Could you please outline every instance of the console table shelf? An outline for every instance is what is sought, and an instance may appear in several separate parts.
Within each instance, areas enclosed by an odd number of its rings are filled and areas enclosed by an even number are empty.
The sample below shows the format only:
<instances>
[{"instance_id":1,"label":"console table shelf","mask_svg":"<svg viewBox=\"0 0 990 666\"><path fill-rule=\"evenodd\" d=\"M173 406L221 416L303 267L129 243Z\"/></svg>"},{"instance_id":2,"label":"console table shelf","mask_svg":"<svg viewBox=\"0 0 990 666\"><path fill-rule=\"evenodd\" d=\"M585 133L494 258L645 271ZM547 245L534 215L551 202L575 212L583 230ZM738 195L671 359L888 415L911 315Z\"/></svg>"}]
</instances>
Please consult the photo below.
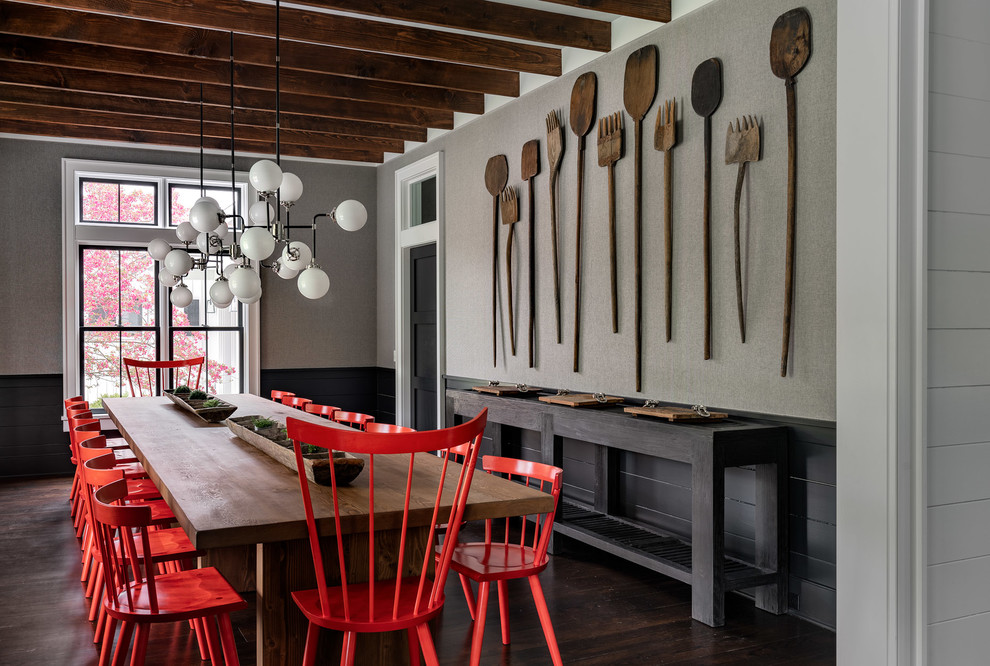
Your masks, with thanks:
<instances>
[{"instance_id":1,"label":"console table shelf","mask_svg":"<svg viewBox=\"0 0 990 666\"><path fill-rule=\"evenodd\" d=\"M756 606L778 615L787 612L788 556L787 529L787 428L735 418L710 423L678 424L632 416L615 407L580 409L537 402L534 397L500 397L459 390L447 390L447 424L453 424L456 416L471 417L487 406L496 455L501 453L502 427L541 432L541 461L562 466L564 437L597 445L593 508L562 499L554 532L589 544L692 586L692 617L711 626L724 625L724 593L734 590L755 588ZM673 536L618 514L618 451L628 451L691 465L691 539ZM746 465L756 469L755 562L746 563L725 555L724 540L725 468Z\"/></svg>"}]
</instances>

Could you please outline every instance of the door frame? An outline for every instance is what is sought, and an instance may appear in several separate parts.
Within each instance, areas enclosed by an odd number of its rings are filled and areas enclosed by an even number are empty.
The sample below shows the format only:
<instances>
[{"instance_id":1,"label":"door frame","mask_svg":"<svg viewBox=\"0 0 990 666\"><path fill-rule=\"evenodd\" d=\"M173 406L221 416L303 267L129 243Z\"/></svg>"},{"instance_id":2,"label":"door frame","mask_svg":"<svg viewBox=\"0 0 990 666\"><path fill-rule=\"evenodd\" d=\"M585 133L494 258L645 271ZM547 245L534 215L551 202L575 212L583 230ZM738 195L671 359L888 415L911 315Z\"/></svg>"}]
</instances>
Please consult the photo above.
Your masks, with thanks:
<instances>
[{"instance_id":1,"label":"door frame","mask_svg":"<svg viewBox=\"0 0 990 666\"><path fill-rule=\"evenodd\" d=\"M412 410L410 383L412 376L412 338L409 323L411 307L409 271L411 266L410 253L411 248L436 243L437 370L437 427L445 426L445 311L444 186L442 150L395 171L395 222L396 226L394 254L395 276L395 312L396 424L409 426ZM409 222L411 210L410 189L414 184L436 175L437 189L437 217L435 221L410 227Z\"/></svg>"}]
</instances>

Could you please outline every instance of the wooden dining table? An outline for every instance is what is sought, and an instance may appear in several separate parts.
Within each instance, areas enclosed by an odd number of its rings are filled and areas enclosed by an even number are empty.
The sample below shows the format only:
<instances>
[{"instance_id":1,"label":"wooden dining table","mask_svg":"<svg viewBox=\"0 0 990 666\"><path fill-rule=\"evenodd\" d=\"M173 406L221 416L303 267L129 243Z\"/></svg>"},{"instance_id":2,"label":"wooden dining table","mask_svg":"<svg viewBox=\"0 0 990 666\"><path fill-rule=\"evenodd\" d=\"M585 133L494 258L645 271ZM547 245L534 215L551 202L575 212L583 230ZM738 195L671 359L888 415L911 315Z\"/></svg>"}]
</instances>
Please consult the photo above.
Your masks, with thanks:
<instances>
[{"instance_id":1,"label":"wooden dining table","mask_svg":"<svg viewBox=\"0 0 990 666\"><path fill-rule=\"evenodd\" d=\"M103 404L109 416L145 468L194 545L207 553L200 564L218 567L238 591L256 591L257 663L268 665L301 663L307 622L290 598L290 591L316 586L297 474L232 433L224 424L210 424L164 397L106 398ZM551 496L492 475L475 473L464 517L471 520L545 512L553 506ZM339 428L347 427L248 393L217 396L237 406L234 416L258 415L284 422L287 415ZM403 663L408 657L403 632L358 637L358 663ZM342 513L342 531L366 532L367 518L360 500L368 491L368 474L362 474L340 493L353 493L355 502L343 502L349 514ZM333 511L329 488L309 484L320 533L333 534ZM376 488L388 483L390 474L404 480L405 462L396 460L392 468L386 456L376 459ZM423 453L425 468L439 474L439 458ZM383 506L376 496L376 515L398 508Z\"/></svg>"}]
</instances>

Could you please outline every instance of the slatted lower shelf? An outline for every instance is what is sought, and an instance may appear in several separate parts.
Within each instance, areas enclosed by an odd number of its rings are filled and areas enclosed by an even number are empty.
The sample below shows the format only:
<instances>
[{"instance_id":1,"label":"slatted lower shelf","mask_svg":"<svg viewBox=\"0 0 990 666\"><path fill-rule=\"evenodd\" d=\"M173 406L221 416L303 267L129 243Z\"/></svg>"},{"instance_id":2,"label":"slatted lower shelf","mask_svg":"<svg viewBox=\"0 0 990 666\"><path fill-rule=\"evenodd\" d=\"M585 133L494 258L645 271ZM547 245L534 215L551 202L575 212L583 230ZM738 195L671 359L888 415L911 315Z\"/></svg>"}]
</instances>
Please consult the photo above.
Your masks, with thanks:
<instances>
[{"instance_id":1,"label":"slatted lower shelf","mask_svg":"<svg viewBox=\"0 0 990 666\"><path fill-rule=\"evenodd\" d=\"M692 580L692 547L690 542L647 529L641 526L567 502L561 501L562 509L555 524L555 530L559 533L589 544L650 569L690 584ZM774 582L775 573L726 557L724 563L725 590L742 589Z\"/></svg>"}]
</instances>

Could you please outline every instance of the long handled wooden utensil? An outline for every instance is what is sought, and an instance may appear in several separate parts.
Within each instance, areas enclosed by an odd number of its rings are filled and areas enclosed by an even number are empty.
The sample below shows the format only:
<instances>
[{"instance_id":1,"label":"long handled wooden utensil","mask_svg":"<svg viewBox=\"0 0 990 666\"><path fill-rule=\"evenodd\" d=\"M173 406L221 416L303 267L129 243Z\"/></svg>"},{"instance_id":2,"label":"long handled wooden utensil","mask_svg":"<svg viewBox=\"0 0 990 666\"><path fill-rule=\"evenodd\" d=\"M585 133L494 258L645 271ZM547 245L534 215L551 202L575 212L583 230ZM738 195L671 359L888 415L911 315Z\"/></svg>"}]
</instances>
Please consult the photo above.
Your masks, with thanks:
<instances>
[{"instance_id":1,"label":"long handled wooden utensil","mask_svg":"<svg viewBox=\"0 0 990 666\"><path fill-rule=\"evenodd\" d=\"M716 57L701 63L695 70L692 85L692 105L696 113L704 118L704 151L705 157L704 174L703 235L704 287L705 291L704 300L705 331L704 336L704 359L711 359L711 249L710 226L711 154L711 116L720 104L722 93L721 63Z\"/></svg>"},{"instance_id":2,"label":"long handled wooden utensil","mask_svg":"<svg viewBox=\"0 0 990 666\"><path fill-rule=\"evenodd\" d=\"M616 112L599 120L598 129L598 163L600 167L607 167L608 173L609 238L612 318L612 326L613 334L618 331L616 244L615 194L614 175L614 166L617 160L623 156L622 112Z\"/></svg>"},{"instance_id":3,"label":"long handled wooden utensil","mask_svg":"<svg viewBox=\"0 0 990 666\"><path fill-rule=\"evenodd\" d=\"M672 212L672 148L677 144L676 123L676 100L672 99L662 105L657 115L654 142L655 149L664 152L664 218L665 240L665 287L666 341L670 341L672 337L672 273L673 241Z\"/></svg>"},{"instance_id":4,"label":"long handled wooden utensil","mask_svg":"<svg viewBox=\"0 0 990 666\"><path fill-rule=\"evenodd\" d=\"M740 228L740 212L741 196L748 162L760 160L760 129L755 117L743 117L742 122L737 117L735 128L729 123L726 137L725 164L739 164L734 199L734 243L737 308L741 339L744 344L746 340L745 321L742 293L742 282Z\"/></svg>"},{"instance_id":5,"label":"long handled wooden utensil","mask_svg":"<svg viewBox=\"0 0 990 666\"><path fill-rule=\"evenodd\" d=\"M557 182L564 149L563 134L558 113L555 109L549 113L546 119L547 131L547 153L550 172L549 183L553 280L556 332L556 342L561 344L561 319L557 221Z\"/></svg>"},{"instance_id":6,"label":"long handled wooden utensil","mask_svg":"<svg viewBox=\"0 0 990 666\"><path fill-rule=\"evenodd\" d=\"M496 155L489 159L486 166L485 177L486 188L493 198L492 219L492 336L493 366L497 366L497 301L498 267L498 198L507 183L508 175L508 167L506 155Z\"/></svg>"},{"instance_id":7,"label":"long handled wooden utensil","mask_svg":"<svg viewBox=\"0 0 990 666\"><path fill-rule=\"evenodd\" d=\"M803 69L811 53L811 22L809 13L801 7L789 11L778 17L772 29L769 54L772 73L785 81L787 106L788 144L788 168L787 223L785 273L785 295L781 365L781 376L786 376L788 363L793 293L793 270L796 211L797 129L795 87L794 77Z\"/></svg>"},{"instance_id":8,"label":"long handled wooden utensil","mask_svg":"<svg viewBox=\"0 0 990 666\"><path fill-rule=\"evenodd\" d=\"M533 177L539 173L539 142L536 138L523 144L521 159L521 178L528 183L529 229L529 240L528 277L529 281L528 320L529 368L534 367L535 325L535 213L534 184Z\"/></svg>"},{"instance_id":9,"label":"long handled wooden utensil","mask_svg":"<svg viewBox=\"0 0 990 666\"><path fill-rule=\"evenodd\" d=\"M514 304L513 299L512 263L512 250L514 234L514 227L519 218L516 193L513 187L506 187L500 195L500 206L503 224L510 226L506 246L506 262L508 293L510 347L513 357L515 354Z\"/></svg>"},{"instance_id":10,"label":"long handled wooden utensil","mask_svg":"<svg viewBox=\"0 0 990 666\"><path fill-rule=\"evenodd\" d=\"M581 260L582 216L585 136L589 132L594 121L597 81L595 72L587 72L578 77L573 87L571 96L570 119L571 128L578 138L577 171L577 197L575 239L575 304L573 366L573 371L577 372L579 368L580 314Z\"/></svg>"},{"instance_id":11,"label":"long handled wooden utensil","mask_svg":"<svg viewBox=\"0 0 990 666\"><path fill-rule=\"evenodd\" d=\"M653 45L647 45L632 53L627 59L625 71L623 97L626 110L634 120L635 134L635 173L634 214L635 218L634 237L635 308L636 348L636 392L642 391L642 240L641 176L642 172L641 147L641 137L642 121L651 106L655 96L657 81L657 48Z\"/></svg>"}]
</instances>

